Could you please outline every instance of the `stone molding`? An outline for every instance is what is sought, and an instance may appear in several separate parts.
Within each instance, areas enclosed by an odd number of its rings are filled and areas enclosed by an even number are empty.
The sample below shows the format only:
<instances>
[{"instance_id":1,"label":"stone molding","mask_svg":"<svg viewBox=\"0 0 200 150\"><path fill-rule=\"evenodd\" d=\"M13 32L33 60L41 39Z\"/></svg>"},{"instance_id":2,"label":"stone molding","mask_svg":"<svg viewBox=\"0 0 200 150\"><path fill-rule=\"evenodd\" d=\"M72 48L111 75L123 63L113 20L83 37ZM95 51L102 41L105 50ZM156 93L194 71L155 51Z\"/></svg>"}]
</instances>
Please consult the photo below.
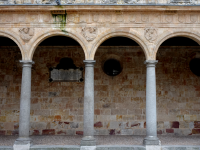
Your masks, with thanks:
<instances>
[{"instance_id":1,"label":"stone molding","mask_svg":"<svg viewBox=\"0 0 200 150\"><path fill-rule=\"evenodd\" d=\"M28 5L26 4L33 5L72 5L76 4L77 5L81 5L85 3L85 4L96 5L94 4L103 5L111 5L109 4L116 5L131 5L144 4L148 5L148 4L171 5L195 5L199 4L198 0L162 0L157 1L155 0L146 0L148 1L140 0L60 0L60 1L58 4L56 0L32 0L34 1L28 0L1 0L0 3L0 5Z\"/></svg>"}]
</instances>

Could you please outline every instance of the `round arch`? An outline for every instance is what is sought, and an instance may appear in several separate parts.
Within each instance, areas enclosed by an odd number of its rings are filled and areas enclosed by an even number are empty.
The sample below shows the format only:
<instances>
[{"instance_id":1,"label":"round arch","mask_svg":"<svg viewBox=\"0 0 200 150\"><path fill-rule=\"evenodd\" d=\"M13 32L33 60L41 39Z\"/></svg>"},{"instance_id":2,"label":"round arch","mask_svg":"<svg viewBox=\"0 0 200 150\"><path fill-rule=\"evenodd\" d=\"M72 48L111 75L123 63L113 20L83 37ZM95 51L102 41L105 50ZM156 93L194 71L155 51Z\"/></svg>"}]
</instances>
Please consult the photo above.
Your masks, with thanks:
<instances>
[{"instance_id":1,"label":"round arch","mask_svg":"<svg viewBox=\"0 0 200 150\"><path fill-rule=\"evenodd\" d=\"M25 60L25 55L23 49L23 48L19 39L20 37L15 34L14 32L10 33L11 32L6 32L0 31L0 36L8 38L12 40L16 43L20 50L22 56L22 60Z\"/></svg>"},{"instance_id":2,"label":"round arch","mask_svg":"<svg viewBox=\"0 0 200 150\"><path fill-rule=\"evenodd\" d=\"M108 39L112 38L113 37L119 37L117 36L125 37L131 39L137 43L141 46L145 55L145 57L148 61L149 55L148 51L148 47L145 43L144 40L140 38L140 36L136 33L133 34L133 33L122 31L117 31L115 32L111 32L104 34L97 39L94 44L91 50L90 55L90 59L92 59L93 60L95 56L95 54L98 48L102 43Z\"/></svg>"},{"instance_id":3,"label":"round arch","mask_svg":"<svg viewBox=\"0 0 200 150\"><path fill-rule=\"evenodd\" d=\"M29 55L30 60L32 60L34 53L39 44L46 39L50 37L57 36L65 36L73 39L78 42L81 46L83 50L85 55L85 59L87 59L88 56L87 51L87 47L85 45L87 44L84 44L85 40L84 39L79 37L72 33L66 32L68 33L65 33L59 30L60 31L54 31L56 30L49 32L47 32L41 35L34 41L33 42Z\"/></svg>"},{"instance_id":4,"label":"round arch","mask_svg":"<svg viewBox=\"0 0 200 150\"><path fill-rule=\"evenodd\" d=\"M163 42L171 38L176 37L185 37L193 40L199 44L200 46L200 35L199 35L194 32L179 31L175 32L169 32L171 33L167 32L163 33L158 39L156 44L155 42L155 47L154 52L155 50L154 57L156 60L157 53L159 48Z\"/></svg>"}]
</instances>

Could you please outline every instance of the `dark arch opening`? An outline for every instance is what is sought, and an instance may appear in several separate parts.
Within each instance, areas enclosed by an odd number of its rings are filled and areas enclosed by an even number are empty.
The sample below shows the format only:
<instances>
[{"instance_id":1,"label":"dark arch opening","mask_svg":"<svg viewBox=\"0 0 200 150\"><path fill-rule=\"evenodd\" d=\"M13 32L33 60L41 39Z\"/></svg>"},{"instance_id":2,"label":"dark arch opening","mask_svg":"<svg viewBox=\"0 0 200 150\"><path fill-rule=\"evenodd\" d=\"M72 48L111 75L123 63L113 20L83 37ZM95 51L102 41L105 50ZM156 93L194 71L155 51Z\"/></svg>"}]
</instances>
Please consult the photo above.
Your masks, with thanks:
<instances>
[{"instance_id":1,"label":"dark arch opening","mask_svg":"<svg viewBox=\"0 0 200 150\"><path fill-rule=\"evenodd\" d=\"M161 46L199 46L199 44L195 41L189 38L185 37L181 37L177 36L179 37L173 37L169 39L168 39L161 44Z\"/></svg>"},{"instance_id":2,"label":"dark arch opening","mask_svg":"<svg viewBox=\"0 0 200 150\"><path fill-rule=\"evenodd\" d=\"M125 37L121 37L119 36L117 37L113 37L109 39L108 39L101 44L101 46L139 46L138 43L137 43L133 40L129 38Z\"/></svg>"},{"instance_id":3,"label":"dark arch opening","mask_svg":"<svg viewBox=\"0 0 200 150\"><path fill-rule=\"evenodd\" d=\"M46 39L39 44L39 46L80 46L80 44L75 40L69 37L63 36L52 36L54 37L50 37Z\"/></svg>"},{"instance_id":4,"label":"dark arch opening","mask_svg":"<svg viewBox=\"0 0 200 150\"><path fill-rule=\"evenodd\" d=\"M12 39L5 37L0 36L0 46L17 46L17 45Z\"/></svg>"}]
</instances>

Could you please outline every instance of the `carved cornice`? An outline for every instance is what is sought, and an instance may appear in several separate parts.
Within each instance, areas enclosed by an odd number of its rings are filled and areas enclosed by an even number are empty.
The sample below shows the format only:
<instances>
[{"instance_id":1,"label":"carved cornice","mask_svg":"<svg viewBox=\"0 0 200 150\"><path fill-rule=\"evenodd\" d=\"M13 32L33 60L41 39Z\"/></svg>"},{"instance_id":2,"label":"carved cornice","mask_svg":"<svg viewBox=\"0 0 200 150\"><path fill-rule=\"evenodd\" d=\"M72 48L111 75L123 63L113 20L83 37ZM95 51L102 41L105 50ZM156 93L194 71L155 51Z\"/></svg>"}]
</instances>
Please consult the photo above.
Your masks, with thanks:
<instances>
[{"instance_id":1,"label":"carved cornice","mask_svg":"<svg viewBox=\"0 0 200 150\"><path fill-rule=\"evenodd\" d=\"M199 4L198 1L198 0L161 0L124 0L0 0L0 5L28 5L26 4L33 5L71 5L80 5L84 4L97 5L111 5L109 4L116 5L141 5L139 4L146 5L152 4L159 5L195 5Z\"/></svg>"}]
</instances>

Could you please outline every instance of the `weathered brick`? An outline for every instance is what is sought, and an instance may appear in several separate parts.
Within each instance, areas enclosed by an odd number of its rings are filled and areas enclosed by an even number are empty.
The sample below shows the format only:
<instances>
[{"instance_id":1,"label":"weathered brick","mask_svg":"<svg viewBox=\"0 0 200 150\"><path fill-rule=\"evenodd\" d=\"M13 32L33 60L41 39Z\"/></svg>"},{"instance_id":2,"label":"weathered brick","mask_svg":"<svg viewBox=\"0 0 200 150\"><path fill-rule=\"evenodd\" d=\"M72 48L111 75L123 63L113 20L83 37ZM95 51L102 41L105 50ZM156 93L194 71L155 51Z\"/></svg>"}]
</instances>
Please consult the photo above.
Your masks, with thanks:
<instances>
[{"instance_id":1,"label":"weathered brick","mask_svg":"<svg viewBox=\"0 0 200 150\"><path fill-rule=\"evenodd\" d=\"M109 131L109 135L115 135L115 129L110 129Z\"/></svg>"},{"instance_id":2,"label":"weathered brick","mask_svg":"<svg viewBox=\"0 0 200 150\"><path fill-rule=\"evenodd\" d=\"M83 135L83 131L76 131L76 135Z\"/></svg>"},{"instance_id":3,"label":"weathered brick","mask_svg":"<svg viewBox=\"0 0 200 150\"><path fill-rule=\"evenodd\" d=\"M44 129L46 130L42 130L42 135L55 135L55 129Z\"/></svg>"},{"instance_id":4,"label":"weathered brick","mask_svg":"<svg viewBox=\"0 0 200 150\"><path fill-rule=\"evenodd\" d=\"M103 127L103 126L102 122L96 122L94 125L95 128L99 128Z\"/></svg>"},{"instance_id":5,"label":"weathered brick","mask_svg":"<svg viewBox=\"0 0 200 150\"><path fill-rule=\"evenodd\" d=\"M166 133L174 133L174 129L166 129Z\"/></svg>"},{"instance_id":6,"label":"weathered brick","mask_svg":"<svg viewBox=\"0 0 200 150\"><path fill-rule=\"evenodd\" d=\"M175 121L171 122L171 128L179 128L179 122Z\"/></svg>"},{"instance_id":7,"label":"weathered brick","mask_svg":"<svg viewBox=\"0 0 200 150\"><path fill-rule=\"evenodd\" d=\"M200 121L194 121L194 128L200 128Z\"/></svg>"}]
</instances>

